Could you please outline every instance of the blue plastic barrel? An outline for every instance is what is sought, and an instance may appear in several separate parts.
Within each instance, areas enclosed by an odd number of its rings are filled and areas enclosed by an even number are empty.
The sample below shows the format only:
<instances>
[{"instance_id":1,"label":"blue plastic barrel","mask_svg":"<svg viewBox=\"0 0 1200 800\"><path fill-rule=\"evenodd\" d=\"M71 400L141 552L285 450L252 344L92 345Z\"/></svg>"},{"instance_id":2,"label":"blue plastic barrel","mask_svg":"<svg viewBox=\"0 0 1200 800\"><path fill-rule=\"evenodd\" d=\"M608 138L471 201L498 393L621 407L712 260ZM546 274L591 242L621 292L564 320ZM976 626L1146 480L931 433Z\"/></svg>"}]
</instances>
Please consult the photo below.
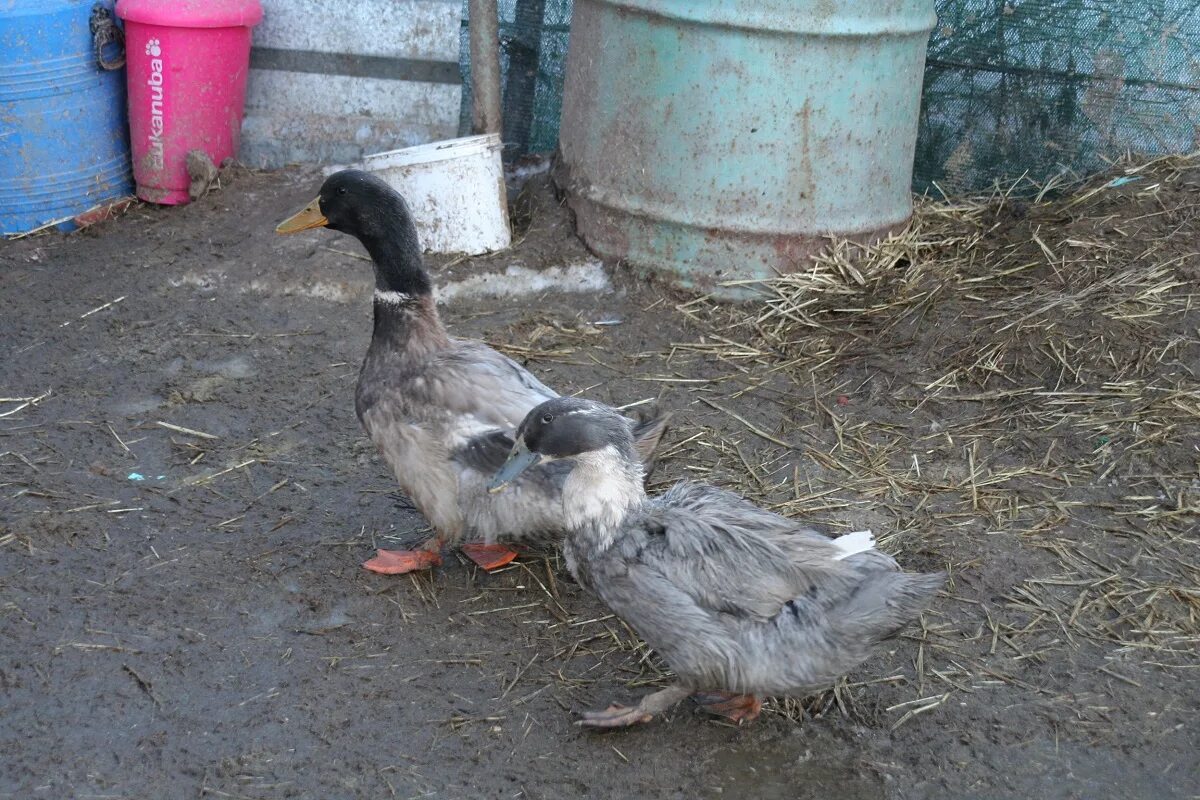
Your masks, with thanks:
<instances>
[{"instance_id":1,"label":"blue plastic barrel","mask_svg":"<svg viewBox=\"0 0 1200 800\"><path fill-rule=\"evenodd\" d=\"M133 194L126 118L124 69L104 70L98 64L90 22L94 0L0 0L0 234L22 233L50 223L63 221L106 201ZM110 58L114 52L110 44L104 54Z\"/></svg>"}]
</instances>

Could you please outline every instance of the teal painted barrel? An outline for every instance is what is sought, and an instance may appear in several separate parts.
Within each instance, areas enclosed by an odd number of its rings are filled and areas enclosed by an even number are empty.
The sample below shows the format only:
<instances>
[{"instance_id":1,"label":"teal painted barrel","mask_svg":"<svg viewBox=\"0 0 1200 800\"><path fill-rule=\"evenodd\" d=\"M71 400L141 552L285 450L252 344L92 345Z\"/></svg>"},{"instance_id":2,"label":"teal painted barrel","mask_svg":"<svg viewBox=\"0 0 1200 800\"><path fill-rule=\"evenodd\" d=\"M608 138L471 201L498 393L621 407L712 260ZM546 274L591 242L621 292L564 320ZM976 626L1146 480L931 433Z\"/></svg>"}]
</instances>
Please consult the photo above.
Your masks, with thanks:
<instances>
[{"instance_id":1,"label":"teal painted barrel","mask_svg":"<svg viewBox=\"0 0 1200 800\"><path fill-rule=\"evenodd\" d=\"M904 224L911 215L911 179L927 38L936 21L932 0L730 0L716 4L682 0L575 0L563 101L560 183L565 185L583 240L601 256L667 275L678 284L737 296L744 289L721 289L721 283L765 278L803 268L831 234L871 239Z\"/></svg>"},{"instance_id":2,"label":"teal painted barrel","mask_svg":"<svg viewBox=\"0 0 1200 800\"><path fill-rule=\"evenodd\" d=\"M121 48L110 39L117 36L109 25L92 29L91 20L96 6L96 19L111 21L112 0L0 0L0 234L23 233L49 223L61 223L101 203L132 194L131 169L125 106L125 77ZM109 69L102 68L97 59L97 45ZM106 27L113 37L97 38Z\"/></svg>"}]
</instances>

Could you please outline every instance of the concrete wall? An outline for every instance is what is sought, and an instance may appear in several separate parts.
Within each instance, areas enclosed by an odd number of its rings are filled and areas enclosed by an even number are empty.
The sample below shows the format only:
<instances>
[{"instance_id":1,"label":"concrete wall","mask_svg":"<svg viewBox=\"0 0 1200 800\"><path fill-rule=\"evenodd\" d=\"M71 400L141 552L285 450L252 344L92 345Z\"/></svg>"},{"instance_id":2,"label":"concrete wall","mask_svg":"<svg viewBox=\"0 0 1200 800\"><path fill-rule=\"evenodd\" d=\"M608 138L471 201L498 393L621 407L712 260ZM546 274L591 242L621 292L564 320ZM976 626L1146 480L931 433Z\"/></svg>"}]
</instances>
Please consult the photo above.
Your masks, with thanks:
<instances>
[{"instance_id":1,"label":"concrete wall","mask_svg":"<svg viewBox=\"0 0 1200 800\"><path fill-rule=\"evenodd\" d=\"M462 88L458 67L461 0L262 0L265 20L255 29L240 159L251 166L279 166L289 163L343 164L357 161L362 155L457 136Z\"/></svg>"}]
</instances>

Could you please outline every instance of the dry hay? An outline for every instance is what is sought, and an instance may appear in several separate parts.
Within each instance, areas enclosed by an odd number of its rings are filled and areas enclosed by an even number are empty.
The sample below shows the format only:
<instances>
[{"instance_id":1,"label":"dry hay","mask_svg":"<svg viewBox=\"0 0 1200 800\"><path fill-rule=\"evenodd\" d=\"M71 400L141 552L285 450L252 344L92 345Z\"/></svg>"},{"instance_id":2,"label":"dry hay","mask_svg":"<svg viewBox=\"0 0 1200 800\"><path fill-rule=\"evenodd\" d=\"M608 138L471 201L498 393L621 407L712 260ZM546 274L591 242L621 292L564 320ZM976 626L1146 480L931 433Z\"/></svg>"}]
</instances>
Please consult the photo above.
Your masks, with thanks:
<instances>
[{"instance_id":1,"label":"dry hay","mask_svg":"<svg viewBox=\"0 0 1200 800\"><path fill-rule=\"evenodd\" d=\"M986 197L946 202L921 199L908 228L871 246L836 240L808 271L762 283L767 299L756 307L726 308L702 298L679 307L714 333L678 348L735 369L742 387L727 402L703 401L729 415L733 436L710 428L696 435L708 467L689 466L782 511L831 524L872 522L908 563L931 568L936 557L948 559L954 600L927 616L916 667L918 688L956 692L1014 678L1028 666L1064 656L1087 638L1115 662L1127 657L1172 668L1195 668L1200 627L1200 296L1200 158L1177 156L1116 166L1112 173L1058 194L1042 190L1033 201L1016 201L1015 184ZM777 424L752 423L738 410L766 400L780 408ZM914 707L931 708L945 700L940 691ZM1011 662L998 672L998 651ZM1128 683L1118 669L1099 669Z\"/></svg>"}]
</instances>

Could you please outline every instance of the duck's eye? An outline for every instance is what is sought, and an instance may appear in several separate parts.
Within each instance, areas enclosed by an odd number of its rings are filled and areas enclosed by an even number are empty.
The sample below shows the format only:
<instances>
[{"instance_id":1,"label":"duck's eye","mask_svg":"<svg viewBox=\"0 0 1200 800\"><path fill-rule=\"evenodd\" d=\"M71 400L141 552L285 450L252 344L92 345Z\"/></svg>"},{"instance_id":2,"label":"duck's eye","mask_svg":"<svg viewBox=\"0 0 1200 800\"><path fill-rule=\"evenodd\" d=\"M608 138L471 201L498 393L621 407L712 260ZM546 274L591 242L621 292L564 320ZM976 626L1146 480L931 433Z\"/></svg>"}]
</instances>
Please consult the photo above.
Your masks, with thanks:
<instances>
[{"instance_id":1,"label":"duck's eye","mask_svg":"<svg viewBox=\"0 0 1200 800\"><path fill-rule=\"evenodd\" d=\"M552 414L545 414L542 418L542 422L547 424L553 421L554 418Z\"/></svg>"},{"instance_id":2,"label":"duck's eye","mask_svg":"<svg viewBox=\"0 0 1200 800\"><path fill-rule=\"evenodd\" d=\"M345 187L339 187L337 191L338 195L345 195L347 192L347 188Z\"/></svg>"}]
</instances>

